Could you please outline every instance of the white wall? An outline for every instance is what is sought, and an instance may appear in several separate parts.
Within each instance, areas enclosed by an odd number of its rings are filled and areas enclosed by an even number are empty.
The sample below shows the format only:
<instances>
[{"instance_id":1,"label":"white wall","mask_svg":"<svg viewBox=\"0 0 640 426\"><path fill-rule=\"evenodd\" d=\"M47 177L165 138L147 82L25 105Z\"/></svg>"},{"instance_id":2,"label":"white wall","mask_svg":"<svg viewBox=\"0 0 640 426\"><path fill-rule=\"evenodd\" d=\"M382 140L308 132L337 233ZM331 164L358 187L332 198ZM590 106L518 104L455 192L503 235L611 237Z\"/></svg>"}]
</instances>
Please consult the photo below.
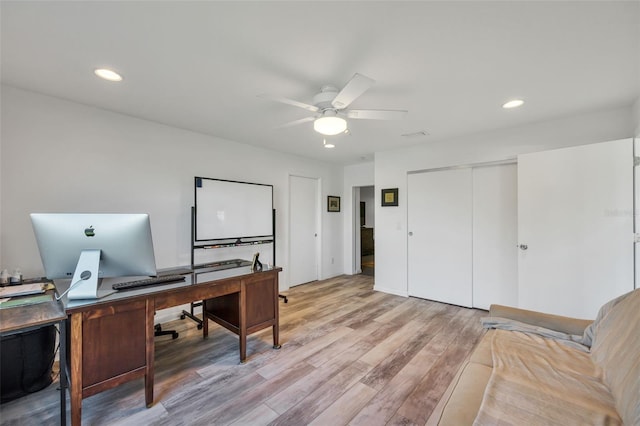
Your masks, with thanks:
<instances>
[{"instance_id":1,"label":"white wall","mask_svg":"<svg viewBox=\"0 0 640 426\"><path fill-rule=\"evenodd\" d=\"M377 153L375 157L375 188L376 204L375 221L376 237L375 242L376 264L375 290L407 296L407 172L434 168L501 160L514 158L519 154L539 151L559 147L585 144L625 138L633 134L634 125L631 108L621 108L545 122L450 140L425 144L420 146ZM399 207L380 207L380 190L384 188L399 188Z\"/></svg>"},{"instance_id":2,"label":"white wall","mask_svg":"<svg viewBox=\"0 0 640 426\"><path fill-rule=\"evenodd\" d=\"M194 201L193 177L200 176L261 183L274 185L274 205L277 211L277 264L284 268L280 281L282 290L288 288L288 175L293 174L317 177L322 181L322 200L328 195L340 195L343 188L342 167L237 143L2 85L1 100L1 221L0 268L21 267L25 277L43 275L43 270L29 218L30 212L146 212L150 214L158 269L190 264L190 209ZM321 209L322 240L321 279L341 274L344 268L342 262L343 222L338 215L332 215Z\"/></svg>"},{"instance_id":3,"label":"white wall","mask_svg":"<svg viewBox=\"0 0 640 426\"><path fill-rule=\"evenodd\" d=\"M359 164L346 166L344 168L344 179L342 207L343 213L343 225L344 233L343 237L344 255L343 263L344 267L344 273L351 275L359 272L357 269L355 256L359 254L356 249L355 232L356 220L359 215L359 197L354 198L354 187L370 186L374 184L374 162L368 162Z\"/></svg>"},{"instance_id":4,"label":"white wall","mask_svg":"<svg viewBox=\"0 0 640 426\"><path fill-rule=\"evenodd\" d=\"M634 130L635 128L634 134L636 138L640 138L640 96L636 101L632 107L632 112L634 124Z\"/></svg>"}]
</instances>

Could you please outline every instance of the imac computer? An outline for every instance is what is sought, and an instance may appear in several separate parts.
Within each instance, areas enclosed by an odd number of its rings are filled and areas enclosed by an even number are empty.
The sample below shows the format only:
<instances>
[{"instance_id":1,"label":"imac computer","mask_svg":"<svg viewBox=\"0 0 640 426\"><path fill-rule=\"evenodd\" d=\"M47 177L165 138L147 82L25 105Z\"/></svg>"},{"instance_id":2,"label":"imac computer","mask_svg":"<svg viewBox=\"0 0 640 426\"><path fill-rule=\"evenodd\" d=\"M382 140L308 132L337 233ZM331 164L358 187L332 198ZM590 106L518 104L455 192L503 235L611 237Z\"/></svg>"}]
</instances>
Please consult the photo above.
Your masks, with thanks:
<instances>
[{"instance_id":1,"label":"imac computer","mask_svg":"<svg viewBox=\"0 0 640 426\"><path fill-rule=\"evenodd\" d=\"M45 272L47 278L52 279L63 278L71 280L68 290L68 299L96 299L107 294L98 294L99 279L109 277L156 275L156 268L149 217L147 214L81 214L59 213L34 213L30 216Z\"/></svg>"}]
</instances>

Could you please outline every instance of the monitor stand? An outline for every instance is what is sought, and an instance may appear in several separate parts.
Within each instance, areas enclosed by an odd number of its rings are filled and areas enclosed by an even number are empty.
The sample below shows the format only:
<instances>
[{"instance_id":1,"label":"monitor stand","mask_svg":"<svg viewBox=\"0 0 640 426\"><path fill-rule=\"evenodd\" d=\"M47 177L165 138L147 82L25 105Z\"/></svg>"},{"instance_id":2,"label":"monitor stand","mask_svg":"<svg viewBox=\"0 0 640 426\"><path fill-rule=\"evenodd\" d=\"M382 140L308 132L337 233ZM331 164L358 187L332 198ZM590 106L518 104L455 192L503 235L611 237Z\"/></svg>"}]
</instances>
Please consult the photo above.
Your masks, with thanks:
<instances>
[{"instance_id":1,"label":"monitor stand","mask_svg":"<svg viewBox=\"0 0 640 426\"><path fill-rule=\"evenodd\" d=\"M68 300L87 299L96 299L104 297L116 291L98 291L99 283L99 271L101 250L97 249L86 249L81 252L75 271L68 290Z\"/></svg>"}]
</instances>

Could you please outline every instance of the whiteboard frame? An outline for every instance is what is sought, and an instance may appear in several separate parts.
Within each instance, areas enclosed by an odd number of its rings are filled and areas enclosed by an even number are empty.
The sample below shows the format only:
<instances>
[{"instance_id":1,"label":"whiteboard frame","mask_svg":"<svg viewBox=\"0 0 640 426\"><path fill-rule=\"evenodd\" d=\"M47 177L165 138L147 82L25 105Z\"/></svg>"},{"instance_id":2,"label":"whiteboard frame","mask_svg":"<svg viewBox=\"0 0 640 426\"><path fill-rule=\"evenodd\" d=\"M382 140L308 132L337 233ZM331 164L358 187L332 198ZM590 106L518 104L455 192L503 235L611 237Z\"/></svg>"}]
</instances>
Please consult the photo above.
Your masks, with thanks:
<instances>
[{"instance_id":1,"label":"whiteboard frame","mask_svg":"<svg viewBox=\"0 0 640 426\"><path fill-rule=\"evenodd\" d=\"M194 176L194 220L193 241L196 242L221 241L231 241L235 240L238 244L244 239L269 238L274 238L274 225L272 220L273 204L273 186L274 185L223 179L202 177L200 176ZM271 188L271 206L269 210L269 222L271 225L271 234L253 235L239 235L220 238L199 238L197 226L198 220L198 180L205 180L223 182L237 184L262 186Z\"/></svg>"}]
</instances>

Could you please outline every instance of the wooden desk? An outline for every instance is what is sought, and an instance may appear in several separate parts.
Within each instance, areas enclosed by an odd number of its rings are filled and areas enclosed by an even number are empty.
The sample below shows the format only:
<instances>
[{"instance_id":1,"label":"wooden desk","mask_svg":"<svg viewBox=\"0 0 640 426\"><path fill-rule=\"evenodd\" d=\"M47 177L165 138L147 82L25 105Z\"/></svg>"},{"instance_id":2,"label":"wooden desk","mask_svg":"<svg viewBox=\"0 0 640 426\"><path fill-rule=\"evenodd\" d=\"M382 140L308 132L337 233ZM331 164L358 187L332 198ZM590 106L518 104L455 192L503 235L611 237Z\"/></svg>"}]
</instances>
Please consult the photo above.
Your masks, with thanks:
<instances>
[{"instance_id":1,"label":"wooden desk","mask_svg":"<svg viewBox=\"0 0 640 426\"><path fill-rule=\"evenodd\" d=\"M67 386L66 373L63 361L66 356L66 351L67 345L65 321L67 318L62 302L54 300L54 290L49 290L44 294L51 297L51 301L41 303L4 308L0 309L0 336L7 336L24 332L55 324L59 324L60 336L60 371L59 376L60 398L60 417L62 425L66 425L66 384Z\"/></svg>"},{"instance_id":2,"label":"wooden desk","mask_svg":"<svg viewBox=\"0 0 640 426\"><path fill-rule=\"evenodd\" d=\"M274 349L279 349L279 301L277 280L274 286L273 278L269 275L256 274L241 281L241 288L240 292L209 299L203 300L203 336L208 337L208 319L213 321L233 332L239 336L241 362L245 362L246 354L246 336L268 327L273 327L273 333Z\"/></svg>"},{"instance_id":3,"label":"wooden desk","mask_svg":"<svg viewBox=\"0 0 640 426\"><path fill-rule=\"evenodd\" d=\"M148 408L153 404L154 364L154 314L158 310L201 300L207 300L234 295L225 302L235 304L237 332L239 336L240 361L244 362L246 358L246 335L268 326L273 326L274 347L279 347L278 336L278 274L282 268L273 268L258 272L251 271L250 266L213 272L187 274L185 282L176 283L116 293L97 300L65 301L66 311L69 316L70 338L69 363L70 369L71 417L72 425L80 425L82 399L132 380L145 377L145 401ZM273 289L273 299L261 300L265 305L274 306L273 317L268 321L262 321L263 328L247 327L253 320L248 321L247 301L255 299L251 294L258 283L262 294L265 286ZM206 320L202 326L206 337L208 329Z\"/></svg>"}]
</instances>

